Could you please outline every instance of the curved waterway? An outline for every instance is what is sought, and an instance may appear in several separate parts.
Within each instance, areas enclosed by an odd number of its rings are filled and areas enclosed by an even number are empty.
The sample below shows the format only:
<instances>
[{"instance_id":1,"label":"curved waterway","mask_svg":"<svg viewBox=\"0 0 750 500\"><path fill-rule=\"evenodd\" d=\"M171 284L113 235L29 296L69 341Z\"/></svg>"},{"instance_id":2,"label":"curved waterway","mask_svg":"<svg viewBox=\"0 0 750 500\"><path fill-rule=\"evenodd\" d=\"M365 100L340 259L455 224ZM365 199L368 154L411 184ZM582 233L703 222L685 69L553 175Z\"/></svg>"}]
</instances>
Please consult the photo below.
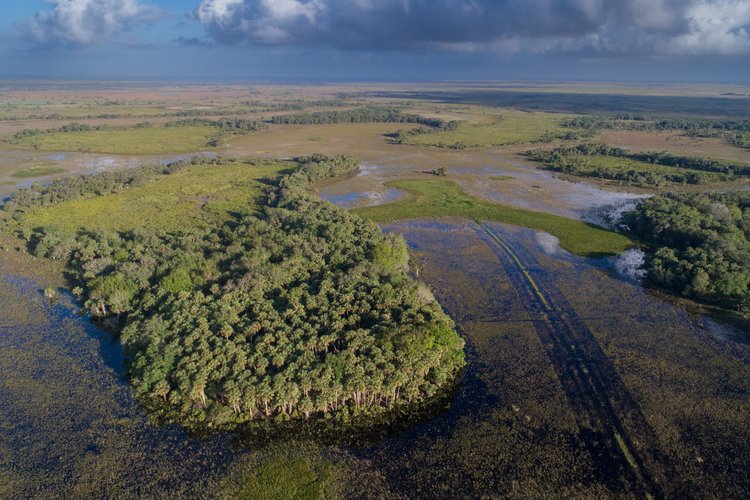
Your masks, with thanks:
<instances>
[{"instance_id":1,"label":"curved waterway","mask_svg":"<svg viewBox=\"0 0 750 500\"><path fill-rule=\"evenodd\" d=\"M527 496L748 497L750 490L750 349L737 333L702 316L696 316L644 290L636 279L618 274L614 259L588 260L567 254L549 235L511 226L452 220L391 224L384 229L405 235L420 278L430 285L466 339L469 363L452 404L445 412L405 432L356 450L331 445L329 451L353 453L361 463L376 467L393 493L416 498L511 495ZM122 376L119 345L88 321L65 295L50 304L34 283L8 274L0 276L0 440L0 494L4 497L55 496L70 497L204 495L210 478L219 476L248 451L237 447L232 435L218 435L204 442L189 437L177 427L155 425L140 410Z\"/></svg>"}]
</instances>

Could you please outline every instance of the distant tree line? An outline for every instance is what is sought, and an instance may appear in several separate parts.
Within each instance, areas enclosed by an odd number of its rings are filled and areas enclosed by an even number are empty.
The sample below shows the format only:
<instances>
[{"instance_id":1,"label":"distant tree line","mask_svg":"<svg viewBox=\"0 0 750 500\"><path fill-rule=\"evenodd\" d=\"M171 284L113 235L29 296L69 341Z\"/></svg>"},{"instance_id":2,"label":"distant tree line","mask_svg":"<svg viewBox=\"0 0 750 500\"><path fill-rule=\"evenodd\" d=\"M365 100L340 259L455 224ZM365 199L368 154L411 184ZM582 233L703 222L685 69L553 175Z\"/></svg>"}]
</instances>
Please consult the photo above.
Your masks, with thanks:
<instances>
[{"instance_id":1,"label":"distant tree line","mask_svg":"<svg viewBox=\"0 0 750 500\"><path fill-rule=\"evenodd\" d=\"M453 120L449 121L441 121L440 125L429 127L420 127L409 129L400 129L393 133L387 134L393 143L398 144L402 144L407 143L409 138L421 135L427 135L458 130L458 129L463 122L459 120ZM455 143L452 148L455 149L464 149L466 146L462 143Z\"/></svg>"},{"instance_id":2,"label":"distant tree line","mask_svg":"<svg viewBox=\"0 0 750 500\"><path fill-rule=\"evenodd\" d=\"M651 131L681 131L686 136L707 138L716 137L725 139L728 143L740 147L750 147L750 120L689 118L655 118L637 114L598 115L571 118L562 122L563 127L591 130L617 129Z\"/></svg>"},{"instance_id":3,"label":"distant tree line","mask_svg":"<svg viewBox=\"0 0 750 500\"><path fill-rule=\"evenodd\" d=\"M219 147L225 135L242 135L267 128L264 122L239 118L223 118L216 120L201 118L192 118L173 121L166 123L162 127L209 127L217 129L217 133L207 141L206 147ZM28 138L57 133L75 133L95 131L120 131L155 127L152 122L142 122L129 126L93 125L75 123L67 124L60 127L47 129L25 129L16 133L10 138L9 143L19 143Z\"/></svg>"},{"instance_id":4,"label":"distant tree line","mask_svg":"<svg viewBox=\"0 0 750 500\"><path fill-rule=\"evenodd\" d=\"M648 281L681 295L729 309L750 312L750 192L710 193L702 194L668 193L640 202L636 209L624 215L622 222L631 234L647 244L650 250L646 266Z\"/></svg>"},{"instance_id":5,"label":"distant tree line","mask_svg":"<svg viewBox=\"0 0 750 500\"><path fill-rule=\"evenodd\" d=\"M379 106L369 106L347 110L337 110L274 116L271 121L275 124L325 124L348 123L415 123L439 128L443 123L442 119L428 118L413 114L406 114L395 108Z\"/></svg>"},{"instance_id":6,"label":"distant tree line","mask_svg":"<svg viewBox=\"0 0 750 500\"><path fill-rule=\"evenodd\" d=\"M621 181L636 185L660 187L668 182L690 184L699 184L750 176L750 165L733 163L702 158L678 156L667 152L650 152L640 153L601 144L580 144L572 147L559 147L552 150L536 150L528 152L527 156L534 161L544 164L546 169L570 174ZM611 168L602 162L597 165L597 157L621 158L650 164L656 166L672 167L685 170L685 172L667 172L635 165L631 168ZM703 175L704 171L710 175Z\"/></svg>"},{"instance_id":7,"label":"distant tree line","mask_svg":"<svg viewBox=\"0 0 750 500\"><path fill-rule=\"evenodd\" d=\"M463 342L427 288L409 278L407 245L400 236L383 234L377 226L310 194L311 183L358 168L350 158L314 156L297 160L299 167L270 188L260 213L239 214L231 223L219 224L208 231L189 228L170 234L139 230L122 233L83 231L73 239L41 230L30 236L32 250L40 257L67 259L78 280L76 292L91 315L121 329L122 344L129 360L128 373L138 399L161 418L198 429L208 426L228 428L244 423L272 420L336 419L344 422L353 415L381 413L431 399L454 378L464 362ZM8 209L17 211L82 196L103 194L187 167L188 161L159 168L72 181L64 179L49 186L22 190Z\"/></svg>"}]
</instances>

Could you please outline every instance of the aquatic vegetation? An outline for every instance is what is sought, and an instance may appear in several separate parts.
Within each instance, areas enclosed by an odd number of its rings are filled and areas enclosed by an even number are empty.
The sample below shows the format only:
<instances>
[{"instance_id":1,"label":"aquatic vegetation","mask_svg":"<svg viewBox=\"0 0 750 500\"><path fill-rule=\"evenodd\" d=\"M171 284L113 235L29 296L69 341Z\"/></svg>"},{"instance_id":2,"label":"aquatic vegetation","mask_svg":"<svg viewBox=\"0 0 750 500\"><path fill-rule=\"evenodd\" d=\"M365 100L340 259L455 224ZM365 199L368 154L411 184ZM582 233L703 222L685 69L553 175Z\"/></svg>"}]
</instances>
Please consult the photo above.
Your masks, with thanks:
<instances>
[{"instance_id":1,"label":"aquatic vegetation","mask_svg":"<svg viewBox=\"0 0 750 500\"><path fill-rule=\"evenodd\" d=\"M173 163L168 166L156 166L62 179L48 186L35 186L20 190L4 208L8 212L23 210L23 217L18 217L17 226L20 233L31 233L36 227L60 235L74 235L83 230L124 231L138 229L172 231L183 227L202 226L231 218L231 213L255 209L264 185L264 179L277 177L282 169L291 167L290 163L265 161L261 160L249 162L198 159Z\"/></svg>"},{"instance_id":2,"label":"aquatic vegetation","mask_svg":"<svg viewBox=\"0 0 750 500\"><path fill-rule=\"evenodd\" d=\"M458 217L481 221L498 221L545 231L559 238L562 247L575 254L587 256L599 256L620 253L630 246L631 242L626 236L606 230L591 224L555 215L486 202L472 197L462 191L458 185L451 181L432 179L430 180L409 180L389 182L387 186L405 190L410 196L402 200L388 204L355 209L354 213L377 222L389 222L400 220L434 217Z\"/></svg>"},{"instance_id":3,"label":"aquatic vegetation","mask_svg":"<svg viewBox=\"0 0 750 500\"><path fill-rule=\"evenodd\" d=\"M231 473L221 493L221 497L245 499L273 498L286 499L317 499L321 500L334 497L337 492L333 487L335 480L335 471L332 465L318 456L307 456L300 454L288 456L278 454L254 467L246 466L240 471Z\"/></svg>"},{"instance_id":4,"label":"aquatic vegetation","mask_svg":"<svg viewBox=\"0 0 750 500\"><path fill-rule=\"evenodd\" d=\"M40 177L52 175L66 172L65 168L47 165L39 165L14 172L11 177L22 179Z\"/></svg>"}]
</instances>

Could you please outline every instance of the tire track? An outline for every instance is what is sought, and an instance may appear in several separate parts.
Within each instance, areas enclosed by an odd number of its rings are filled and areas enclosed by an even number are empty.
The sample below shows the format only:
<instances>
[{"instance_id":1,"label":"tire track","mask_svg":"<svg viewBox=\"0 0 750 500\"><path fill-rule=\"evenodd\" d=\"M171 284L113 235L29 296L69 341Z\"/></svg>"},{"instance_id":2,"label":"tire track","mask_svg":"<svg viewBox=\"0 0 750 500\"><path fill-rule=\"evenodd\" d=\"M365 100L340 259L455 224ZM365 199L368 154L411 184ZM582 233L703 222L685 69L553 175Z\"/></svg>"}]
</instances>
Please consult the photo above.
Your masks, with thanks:
<instances>
[{"instance_id":1,"label":"tire track","mask_svg":"<svg viewBox=\"0 0 750 500\"><path fill-rule=\"evenodd\" d=\"M572 306L556 288L536 281L528 269L537 262L526 250L513 248L498 231L487 224L475 228L480 237L495 254L517 290L522 296L535 328L553 366L575 416L581 438L592 458L603 481L615 491L635 493L641 496L667 496L665 476L666 461L659 450L657 438L642 413L593 335L576 313Z\"/></svg>"}]
</instances>

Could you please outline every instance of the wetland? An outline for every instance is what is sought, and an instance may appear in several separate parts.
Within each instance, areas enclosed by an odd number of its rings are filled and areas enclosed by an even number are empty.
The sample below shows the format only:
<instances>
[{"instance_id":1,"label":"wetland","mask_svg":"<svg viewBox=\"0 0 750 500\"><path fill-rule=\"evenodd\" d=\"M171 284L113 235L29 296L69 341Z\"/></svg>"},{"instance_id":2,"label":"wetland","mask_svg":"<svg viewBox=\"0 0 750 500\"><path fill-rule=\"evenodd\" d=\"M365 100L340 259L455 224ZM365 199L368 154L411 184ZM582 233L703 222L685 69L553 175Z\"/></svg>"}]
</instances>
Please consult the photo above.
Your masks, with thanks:
<instances>
[{"instance_id":1,"label":"wetland","mask_svg":"<svg viewBox=\"0 0 750 500\"><path fill-rule=\"evenodd\" d=\"M649 278L653 241L618 224L621 216L648 198L652 212L667 189L676 200L692 200L696 186L601 182L553 173L528 159L526 152L595 143L653 152L636 130L596 130L593 137L566 137L566 124L606 102L606 113L634 113L745 116L708 87L658 100L647 91L612 98L612 88L594 86L583 93L520 86L519 90L452 86L428 93L416 88L257 86L250 106L244 85L175 87L125 85L101 89L121 117L95 118L108 110L80 89L3 87L2 96L15 107L0 128L8 138L26 129L54 130L73 120L105 125L117 148L91 152L47 142L38 152L30 145L0 141L0 190L7 197L0 238L0 393L0 495L7 497L171 496L314 498L578 497L743 498L750 490L750 343L745 314L721 298L708 310L659 290ZM225 133L219 145L203 148L215 130L174 127L186 142L142 151L130 147L135 120L169 124L188 108L215 122L227 116L264 124L239 134ZM719 137L700 137L700 150L677 129L658 133L674 156L742 163L748 151ZM709 228L720 242L731 224L736 253L745 218L718 197L697 208L717 218ZM329 380L311 367L329 350L358 368L320 390L297 378L309 369L316 379ZM713 178L699 190L729 192L747 187L733 179ZM435 126L437 131L396 144L391 135L400 129ZM199 353L236 361L192 371ZM318 432L310 421L317 413L342 436ZM317 338L323 342L287 355L283 346ZM356 424L364 406L375 408L375 423ZM409 402L390 414L390 390ZM338 388L353 393L349 402L327 393ZM365 109L380 109L373 118L352 120ZM245 424L265 414L261 431ZM324 175L309 165L333 162ZM327 317L323 296L339 311ZM389 376L406 371L413 385ZM23 105L21 96L53 104ZM639 232L655 225L642 217ZM263 372L275 376L264 387ZM206 325L189 318L206 315ZM661 168L644 162L638 169Z\"/></svg>"}]
</instances>

